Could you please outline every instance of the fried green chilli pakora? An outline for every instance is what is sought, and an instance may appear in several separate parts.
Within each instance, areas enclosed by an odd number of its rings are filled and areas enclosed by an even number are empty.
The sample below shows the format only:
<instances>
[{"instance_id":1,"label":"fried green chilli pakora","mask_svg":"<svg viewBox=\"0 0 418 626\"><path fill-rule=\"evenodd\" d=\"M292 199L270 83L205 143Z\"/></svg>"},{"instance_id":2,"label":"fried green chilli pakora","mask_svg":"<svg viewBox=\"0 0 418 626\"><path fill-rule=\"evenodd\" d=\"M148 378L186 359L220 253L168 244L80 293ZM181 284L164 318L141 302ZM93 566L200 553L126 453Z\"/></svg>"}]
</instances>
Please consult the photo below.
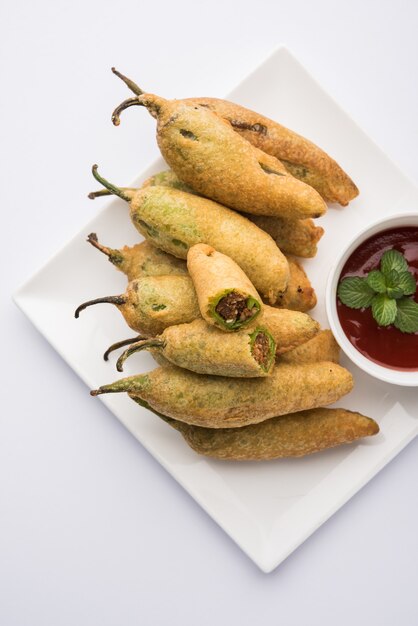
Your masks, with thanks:
<instances>
[{"instance_id":1,"label":"fried green chilli pakora","mask_svg":"<svg viewBox=\"0 0 418 626\"><path fill-rule=\"evenodd\" d=\"M134 343L122 354L117 363L117 369L121 372L124 361L133 354L144 349L152 351L153 356L158 353L157 361L161 363L161 356L168 362L183 368L202 374L244 378L267 376L271 372L275 358L275 342L267 328L259 327L227 334L213 326L209 326L203 319L197 319L190 323L169 327L159 336Z\"/></svg>"},{"instance_id":2,"label":"fried green chilli pakora","mask_svg":"<svg viewBox=\"0 0 418 626\"><path fill-rule=\"evenodd\" d=\"M215 429L192 425L157 414L179 432L190 447L199 454L216 459L232 461L261 461L293 457L301 457L340 445L351 443L361 438L376 435L379 431L379 426L374 420L359 413L341 409L316 408L283 416L274 417L260 423L247 425L240 428L231 428ZM144 403L145 409L149 407Z\"/></svg>"},{"instance_id":3,"label":"fried green chilli pakora","mask_svg":"<svg viewBox=\"0 0 418 626\"><path fill-rule=\"evenodd\" d=\"M225 331L235 331L252 323L262 311L263 307L261 299L254 286L239 266L229 257L217 251L212 247L205 244L197 244L189 249L187 257L187 265L198 299L201 315L208 324L216 326Z\"/></svg>"},{"instance_id":4,"label":"fried green chilli pakora","mask_svg":"<svg viewBox=\"0 0 418 626\"><path fill-rule=\"evenodd\" d=\"M149 113L157 119L157 140L162 156L178 177L195 191L226 206L252 214L296 218L321 217L326 211L326 204L315 189L289 174L284 165L276 158L255 147L237 133L229 122L221 118L207 108L175 100L166 100L153 94L142 94L121 104L113 113L113 122L118 125L120 112L131 105L145 106Z\"/></svg>"},{"instance_id":5,"label":"fried green chilli pakora","mask_svg":"<svg viewBox=\"0 0 418 626\"><path fill-rule=\"evenodd\" d=\"M214 428L238 427L263 421L271 417L331 404L349 392L353 386L353 378L349 371L333 362L316 362L318 363L298 364L277 363L270 376L262 378L244 379L215 376L204 376L175 366L161 367L142 375L133 376L105 385L91 392L92 395L125 392L134 400L137 398L148 403L151 408L169 417L192 424Z\"/></svg>"}]
</instances>

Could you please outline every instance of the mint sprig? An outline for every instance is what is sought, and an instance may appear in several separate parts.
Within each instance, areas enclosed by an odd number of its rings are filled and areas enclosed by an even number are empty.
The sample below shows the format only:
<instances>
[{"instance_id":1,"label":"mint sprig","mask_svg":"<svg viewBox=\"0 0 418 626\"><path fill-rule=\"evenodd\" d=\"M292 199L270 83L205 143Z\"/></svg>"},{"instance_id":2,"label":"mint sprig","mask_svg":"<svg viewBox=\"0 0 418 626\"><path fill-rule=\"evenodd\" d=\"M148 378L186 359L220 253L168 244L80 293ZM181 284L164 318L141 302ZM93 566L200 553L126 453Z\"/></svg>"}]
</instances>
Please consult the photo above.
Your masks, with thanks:
<instances>
[{"instance_id":1,"label":"mint sprig","mask_svg":"<svg viewBox=\"0 0 418 626\"><path fill-rule=\"evenodd\" d=\"M351 277L343 280L340 284L338 290L338 295L341 301L348 306L355 309L366 308L370 306L373 298L375 295L375 291L370 287L365 278L355 277Z\"/></svg>"},{"instance_id":2,"label":"mint sprig","mask_svg":"<svg viewBox=\"0 0 418 626\"><path fill-rule=\"evenodd\" d=\"M388 326L392 324L402 332L407 333L413 333L418 332L418 304L410 296L415 294L417 286L414 275L409 271L407 262L404 256L397 250L393 249L385 252L382 256L379 269L373 270L365 277L349 277L342 280L338 287L337 294L341 302L351 308L358 309L371 307L373 316L379 326Z\"/></svg>"}]
</instances>

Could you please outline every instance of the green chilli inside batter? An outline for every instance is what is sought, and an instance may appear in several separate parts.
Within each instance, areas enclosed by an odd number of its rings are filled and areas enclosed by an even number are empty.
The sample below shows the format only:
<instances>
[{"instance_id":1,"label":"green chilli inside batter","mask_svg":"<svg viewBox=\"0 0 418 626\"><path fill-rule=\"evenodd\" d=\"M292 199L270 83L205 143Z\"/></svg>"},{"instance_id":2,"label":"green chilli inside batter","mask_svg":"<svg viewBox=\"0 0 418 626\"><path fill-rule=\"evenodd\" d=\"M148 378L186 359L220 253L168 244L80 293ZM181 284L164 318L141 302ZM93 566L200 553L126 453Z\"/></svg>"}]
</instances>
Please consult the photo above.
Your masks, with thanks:
<instances>
[{"instance_id":1,"label":"green chilli inside batter","mask_svg":"<svg viewBox=\"0 0 418 626\"><path fill-rule=\"evenodd\" d=\"M209 305L209 313L220 325L229 330L237 330L248 324L254 320L261 310L260 303L254 297L246 295L232 289L227 289L217 295Z\"/></svg>"},{"instance_id":2,"label":"green chilli inside batter","mask_svg":"<svg viewBox=\"0 0 418 626\"><path fill-rule=\"evenodd\" d=\"M274 339L267 329L258 327L249 335L250 339L250 347L252 355L262 370L266 372L270 370L272 363L275 358L276 346Z\"/></svg>"}]
</instances>

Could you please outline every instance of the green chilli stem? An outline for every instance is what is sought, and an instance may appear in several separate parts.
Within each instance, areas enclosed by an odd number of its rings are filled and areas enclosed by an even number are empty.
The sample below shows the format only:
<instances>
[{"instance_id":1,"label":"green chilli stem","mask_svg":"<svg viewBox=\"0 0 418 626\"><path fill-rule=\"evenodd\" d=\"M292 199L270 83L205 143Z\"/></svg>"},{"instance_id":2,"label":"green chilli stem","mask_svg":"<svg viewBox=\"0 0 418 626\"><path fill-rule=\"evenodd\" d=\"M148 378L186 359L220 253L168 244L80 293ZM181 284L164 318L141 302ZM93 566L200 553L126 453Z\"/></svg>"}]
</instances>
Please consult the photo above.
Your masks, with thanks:
<instances>
[{"instance_id":1,"label":"green chilli stem","mask_svg":"<svg viewBox=\"0 0 418 626\"><path fill-rule=\"evenodd\" d=\"M98 240L96 233L92 233L87 236L87 241L93 246L108 257L109 261L113 263L114 265L118 266L122 265L125 259L123 253L119 250L110 248L101 244Z\"/></svg>"},{"instance_id":2,"label":"green chilli stem","mask_svg":"<svg viewBox=\"0 0 418 626\"><path fill-rule=\"evenodd\" d=\"M109 355L114 351L127 345L130 345L144 339L146 339L140 335L135 336L137 337L130 338L116 342L110 346L108 348L103 355L104 360L107 361L109 360Z\"/></svg>"},{"instance_id":3,"label":"green chilli stem","mask_svg":"<svg viewBox=\"0 0 418 626\"><path fill-rule=\"evenodd\" d=\"M94 198L109 196L114 195L113 192L112 192L107 189L103 189L98 191L90 192L87 197L92 200L96 199ZM123 188L119 188L125 193L130 194L133 196L134 194L137 190L133 188L121 187Z\"/></svg>"},{"instance_id":4,"label":"green chilli stem","mask_svg":"<svg viewBox=\"0 0 418 626\"><path fill-rule=\"evenodd\" d=\"M123 372L123 365L126 359L133 354L144 349L157 348L161 348L165 345L164 341L156 338L151 338L139 342L134 344L129 348L122 353L117 362L116 367L119 372Z\"/></svg>"},{"instance_id":5,"label":"green chilli stem","mask_svg":"<svg viewBox=\"0 0 418 626\"><path fill-rule=\"evenodd\" d=\"M129 394L133 394L135 397L143 391L149 384L149 377L146 373L142 375L132 376L99 387L98 389L90 391L90 395L95 396L108 393L120 393L125 392Z\"/></svg>"},{"instance_id":6,"label":"green chilli stem","mask_svg":"<svg viewBox=\"0 0 418 626\"><path fill-rule=\"evenodd\" d=\"M104 190L94 191L96 192L91 192L88 194L88 198L93 200L98 197L113 195L113 193L106 189L102 189Z\"/></svg>"},{"instance_id":7,"label":"green chilli stem","mask_svg":"<svg viewBox=\"0 0 418 626\"><path fill-rule=\"evenodd\" d=\"M100 303L109 303L114 304L118 306L126 304L126 297L122 295L120 296L112 296L94 299L86 302L82 304L76 309L75 314L75 318L78 318L81 311L90 306Z\"/></svg>"},{"instance_id":8,"label":"green chilli stem","mask_svg":"<svg viewBox=\"0 0 418 626\"><path fill-rule=\"evenodd\" d=\"M131 198L123 189L116 186L111 183L102 177L98 172L98 165L94 164L92 167L92 173L94 178L107 189L110 193L118 196L128 202Z\"/></svg>"},{"instance_id":9,"label":"green chilli stem","mask_svg":"<svg viewBox=\"0 0 418 626\"><path fill-rule=\"evenodd\" d=\"M120 124L120 114L126 109L132 106L146 106L146 104L138 99L138 97L134 97L125 100L119 105L115 109L112 114L111 120L114 125L117 126Z\"/></svg>"},{"instance_id":10,"label":"green chilli stem","mask_svg":"<svg viewBox=\"0 0 418 626\"><path fill-rule=\"evenodd\" d=\"M90 233L87 238L87 242L89 242L94 247L109 257L114 250L113 250L108 247L101 244L98 240L97 234L95 233Z\"/></svg>"},{"instance_id":11,"label":"green chilli stem","mask_svg":"<svg viewBox=\"0 0 418 626\"><path fill-rule=\"evenodd\" d=\"M142 95L144 92L136 83L121 73L114 67L110 68L114 74L123 81L134 94L138 95Z\"/></svg>"}]
</instances>

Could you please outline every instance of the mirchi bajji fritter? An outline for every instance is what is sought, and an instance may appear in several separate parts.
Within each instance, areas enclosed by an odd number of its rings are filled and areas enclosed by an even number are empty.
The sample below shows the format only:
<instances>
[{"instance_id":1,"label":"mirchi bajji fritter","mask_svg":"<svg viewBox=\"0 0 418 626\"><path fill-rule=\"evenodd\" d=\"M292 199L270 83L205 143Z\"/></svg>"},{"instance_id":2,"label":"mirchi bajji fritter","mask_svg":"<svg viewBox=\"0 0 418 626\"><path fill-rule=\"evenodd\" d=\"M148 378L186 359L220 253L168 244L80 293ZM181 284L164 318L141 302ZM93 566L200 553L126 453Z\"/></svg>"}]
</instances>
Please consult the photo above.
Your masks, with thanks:
<instances>
[{"instance_id":1,"label":"mirchi bajji fritter","mask_svg":"<svg viewBox=\"0 0 418 626\"><path fill-rule=\"evenodd\" d=\"M189 249L187 257L187 267L195 288L202 317L209 324L214 325L226 331L235 331L252 323L262 311L262 301L254 286L239 266L229 257L217 251L212 247L205 244L197 244Z\"/></svg>"},{"instance_id":2,"label":"mirchi bajji fritter","mask_svg":"<svg viewBox=\"0 0 418 626\"><path fill-rule=\"evenodd\" d=\"M379 431L379 426L374 420L359 413L338 408L317 408L272 418L262 422L237 428L212 429L188 424L160 415L160 417L181 433L188 445L197 453L212 458L231 461L261 461L292 457L301 457L344 444L348 444L365 437L376 435Z\"/></svg>"},{"instance_id":3,"label":"mirchi bajji fritter","mask_svg":"<svg viewBox=\"0 0 418 626\"><path fill-rule=\"evenodd\" d=\"M167 327L178 324L190 322L200 316L196 294L190 276L169 275L167 276L148 276L130 282L125 293L117 296L112 296L94 299L79 306L75 313L75 318L79 317L80 312L89 306L101 303L110 303L116 305L130 328L146 336L154 336L163 332Z\"/></svg>"},{"instance_id":4,"label":"mirchi bajji fritter","mask_svg":"<svg viewBox=\"0 0 418 626\"><path fill-rule=\"evenodd\" d=\"M283 253L308 258L314 257L317 252L317 244L324 233L324 228L315 225L313 219L292 219L246 214L246 217L260 228L269 234ZM180 180L172 170L166 170L152 176L143 183L142 187L151 186L166 186L193 193L193 190Z\"/></svg>"},{"instance_id":5,"label":"mirchi bajji fritter","mask_svg":"<svg viewBox=\"0 0 418 626\"><path fill-rule=\"evenodd\" d=\"M260 422L272 417L331 404L349 392L353 386L352 375L344 368L332 362L320 362L305 364L294 364L280 363L276 364L270 376L262 378L243 379L214 376L204 376L175 366L158 368L145 374L126 378L101 387L97 390L91 391L92 395L107 393L127 392L132 399L138 398L148 403L151 408L169 417L192 424L213 428L238 427Z\"/></svg>"},{"instance_id":6,"label":"mirchi bajji fritter","mask_svg":"<svg viewBox=\"0 0 418 626\"><path fill-rule=\"evenodd\" d=\"M117 363L117 369L121 372L124 361L131 355L138 351L145 349L151 349L153 356L156 352L174 365L202 374L244 378L267 376L271 372L275 358L275 343L273 337L266 328L258 327L227 334L208 324L202 319L197 319L190 323L169 327L159 336L135 343L122 354Z\"/></svg>"},{"instance_id":7,"label":"mirchi bajji fritter","mask_svg":"<svg viewBox=\"0 0 418 626\"><path fill-rule=\"evenodd\" d=\"M147 241L143 241L133 246L125 246L120 249L112 249L99 243L96 233L91 233L86 240L107 256L109 260L114 266L125 274L130 281L146 276L177 275L188 275L186 262L181 259L179 259L161 250Z\"/></svg>"},{"instance_id":8,"label":"mirchi bajji fritter","mask_svg":"<svg viewBox=\"0 0 418 626\"><path fill-rule=\"evenodd\" d=\"M316 190L291 175L279 160L255 147L233 130L230 123L205 107L188 104L183 101L167 100L152 94L143 94L122 104L114 111L113 122L118 125L120 112L129 106L137 105L144 106L157 121L157 141L163 157L179 178L197 192L222 204L238 210L254 214L296 218L319 217L326 212L326 204Z\"/></svg>"},{"instance_id":9,"label":"mirchi bajji fritter","mask_svg":"<svg viewBox=\"0 0 418 626\"><path fill-rule=\"evenodd\" d=\"M188 248L198 243L205 243L212 246L218 251L231 257L242 269L263 297L273 304L286 289L289 277L288 262L271 237L243 216L213 201L169 187L152 186L132 192L123 192L100 176L97 171L97 166L93 166L93 174L104 186L130 203L132 222L139 232L154 245L168 253L186 260Z\"/></svg>"}]
</instances>

